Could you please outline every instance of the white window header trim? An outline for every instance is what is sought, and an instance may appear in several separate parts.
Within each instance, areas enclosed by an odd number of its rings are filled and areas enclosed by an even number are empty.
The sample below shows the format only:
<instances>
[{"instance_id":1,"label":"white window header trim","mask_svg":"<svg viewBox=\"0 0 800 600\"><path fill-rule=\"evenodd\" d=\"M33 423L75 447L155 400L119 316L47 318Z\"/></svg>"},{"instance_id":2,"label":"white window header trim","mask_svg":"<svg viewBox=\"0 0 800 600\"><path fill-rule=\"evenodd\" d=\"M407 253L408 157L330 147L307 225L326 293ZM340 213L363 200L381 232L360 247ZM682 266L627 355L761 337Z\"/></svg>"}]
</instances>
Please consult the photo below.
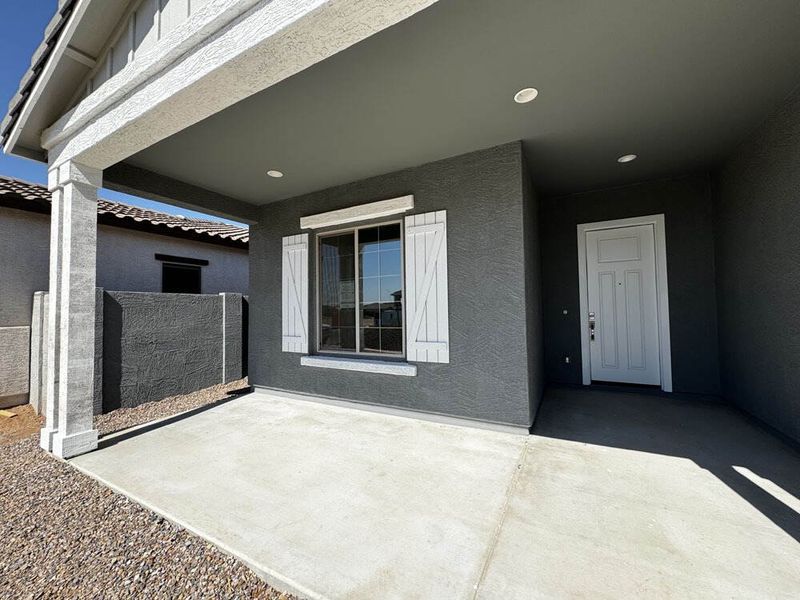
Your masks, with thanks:
<instances>
[{"instance_id":1,"label":"white window header trim","mask_svg":"<svg viewBox=\"0 0 800 600\"><path fill-rule=\"evenodd\" d=\"M406 212L414 208L414 195L408 195L402 197L394 198L322 213L301 217L300 222L301 229L315 229L375 219Z\"/></svg>"}]
</instances>

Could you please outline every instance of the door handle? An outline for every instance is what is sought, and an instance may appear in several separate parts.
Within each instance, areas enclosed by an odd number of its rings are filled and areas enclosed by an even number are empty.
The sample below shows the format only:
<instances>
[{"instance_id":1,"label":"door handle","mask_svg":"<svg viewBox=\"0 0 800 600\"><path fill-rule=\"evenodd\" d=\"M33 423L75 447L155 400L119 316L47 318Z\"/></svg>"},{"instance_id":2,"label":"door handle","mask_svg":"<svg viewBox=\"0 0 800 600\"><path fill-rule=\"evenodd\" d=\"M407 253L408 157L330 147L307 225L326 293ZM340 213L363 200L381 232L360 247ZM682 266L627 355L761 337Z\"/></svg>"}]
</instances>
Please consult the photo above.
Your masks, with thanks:
<instances>
[{"instance_id":1,"label":"door handle","mask_svg":"<svg viewBox=\"0 0 800 600\"><path fill-rule=\"evenodd\" d=\"M590 312L588 317L589 327L590 341L595 341L595 330L596 320L594 312Z\"/></svg>"}]
</instances>

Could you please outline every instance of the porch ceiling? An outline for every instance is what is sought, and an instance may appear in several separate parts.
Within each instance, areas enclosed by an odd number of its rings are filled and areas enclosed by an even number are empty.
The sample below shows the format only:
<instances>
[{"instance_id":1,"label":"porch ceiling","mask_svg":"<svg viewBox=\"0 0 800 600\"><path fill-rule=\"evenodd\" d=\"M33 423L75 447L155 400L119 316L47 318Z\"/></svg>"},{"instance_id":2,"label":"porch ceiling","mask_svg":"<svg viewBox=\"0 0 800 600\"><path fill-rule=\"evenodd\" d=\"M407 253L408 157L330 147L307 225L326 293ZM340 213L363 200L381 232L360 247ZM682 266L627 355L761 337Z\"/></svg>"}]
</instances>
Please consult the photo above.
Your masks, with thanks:
<instances>
[{"instance_id":1,"label":"porch ceiling","mask_svg":"<svg viewBox=\"0 0 800 600\"><path fill-rule=\"evenodd\" d=\"M127 163L252 203L261 204L522 138L536 185L545 194L572 192L715 167L744 139L797 84L800 59L800 5L794 0L726 2L687 0L642 4L635 0L576 1L546 0L442 0L425 11L130 158ZM541 90L534 102L517 106L511 97L527 85ZM639 160L621 166L615 159L626 153L638 153ZM285 172L283 179L268 178L270 168Z\"/></svg>"}]
</instances>

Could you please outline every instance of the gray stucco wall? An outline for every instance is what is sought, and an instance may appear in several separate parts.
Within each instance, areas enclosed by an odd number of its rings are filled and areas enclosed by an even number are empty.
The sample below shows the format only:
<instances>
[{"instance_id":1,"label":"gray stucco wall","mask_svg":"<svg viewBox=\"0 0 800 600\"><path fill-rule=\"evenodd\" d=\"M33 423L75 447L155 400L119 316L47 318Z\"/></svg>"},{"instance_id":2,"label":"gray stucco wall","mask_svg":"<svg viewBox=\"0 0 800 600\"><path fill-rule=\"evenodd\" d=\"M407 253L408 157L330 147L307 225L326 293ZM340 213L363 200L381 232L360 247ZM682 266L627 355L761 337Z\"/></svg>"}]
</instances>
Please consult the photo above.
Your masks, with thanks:
<instances>
[{"instance_id":1,"label":"gray stucco wall","mask_svg":"<svg viewBox=\"0 0 800 600\"><path fill-rule=\"evenodd\" d=\"M800 304L800 89L798 89L761 129L744 143L719 174L715 196L716 238L722 384L725 396L737 405L794 439L800 441L800 322L797 315Z\"/></svg>"},{"instance_id":2,"label":"gray stucco wall","mask_svg":"<svg viewBox=\"0 0 800 600\"><path fill-rule=\"evenodd\" d=\"M48 289L49 276L49 216L4 207L0 207L0 327L21 326L29 326L31 321L32 300L34 292Z\"/></svg>"},{"instance_id":3,"label":"gray stucco wall","mask_svg":"<svg viewBox=\"0 0 800 600\"><path fill-rule=\"evenodd\" d=\"M161 262L155 260L154 255L158 253L210 260L209 265L203 268L203 293L213 294L225 292L247 294L249 281L247 250L233 248L104 225L98 225L97 285L105 289L156 292L161 292ZM0 206L0 316L0 327L30 325L33 292L47 290L49 283L49 216Z\"/></svg>"},{"instance_id":4,"label":"gray stucco wall","mask_svg":"<svg viewBox=\"0 0 800 600\"><path fill-rule=\"evenodd\" d=\"M154 258L155 253L208 260L209 265L202 267L202 294L232 293L247 294L249 285L248 254L246 250L114 227L99 225L98 231L97 285L105 289L131 291L162 292L162 263Z\"/></svg>"},{"instance_id":5,"label":"gray stucco wall","mask_svg":"<svg viewBox=\"0 0 800 600\"><path fill-rule=\"evenodd\" d=\"M529 382L532 420L534 420L543 394L546 377L544 367L544 340L542 292L541 240L540 221L540 203L525 160L522 166L523 215L525 260L525 279L527 306L526 320L527 324L528 358L528 378Z\"/></svg>"},{"instance_id":6,"label":"gray stucco wall","mask_svg":"<svg viewBox=\"0 0 800 600\"><path fill-rule=\"evenodd\" d=\"M246 365L243 359L246 346L246 300L241 294L200 295L127 292L105 292L97 287L95 322L94 410L96 414L122 407L127 408L174 395L189 393L209 386L236 381L246 375ZM38 337L31 342L31 401L40 413L44 412L46 403L46 374L48 369L46 351L47 311L41 309L46 305L48 293L36 294L33 329Z\"/></svg>"},{"instance_id":7,"label":"gray stucco wall","mask_svg":"<svg viewBox=\"0 0 800 600\"><path fill-rule=\"evenodd\" d=\"M255 385L528 427L531 417L526 296L521 144L513 143L401 171L264 206L259 225L251 229L250 381ZM281 352L281 237L299 233L299 217L413 193L416 213L447 209L450 345L450 364L419 363L416 378L341 371L300 366L300 355ZM312 323L316 323L315 262L310 251L310 312ZM317 347L312 324L311 348Z\"/></svg>"},{"instance_id":8,"label":"gray stucco wall","mask_svg":"<svg viewBox=\"0 0 800 600\"><path fill-rule=\"evenodd\" d=\"M710 180L706 175L696 175L543 200L541 218L544 285L544 309L546 372L549 381L576 384L581 384L580 328L585 320L579 313L577 224L663 213L665 218L672 354L673 391L717 395L720 391L719 377L712 207ZM564 356L569 356L571 363L565 363Z\"/></svg>"},{"instance_id":9,"label":"gray stucco wall","mask_svg":"<svg viewBox=\"0 0 800 600\"><path fill-rule=\"evenodd\" d=\"M47 290L49 283L49 250L50 216L22 210L0 207L0 347L3 351L0 361L0 403L7 405L25 403L28 397L28 344L20 342L22 334L18 327L30 327L34 292ZM246 294L249 286L248 254L245 250L99 224L97 248L97 285L107 289L160 292L162 263L153 256L158 253L209 260L209 265L202 268L202 293L213 294L224 292Z\"/></svg>"},{"instance_id":10,"label":"gray stucco wall","mask_svg":"<svg viewBox=\"0 0 800 600\"><path fill-rule=\"evenodd\" d=\"M221 297L208 295L156 294L129 292L106 292L103 310L103 410L107 412L122 407L130 407L169 396L193 391L221 383L223 375L222 315L223 310Z\"/></svg>"}]
</instances>

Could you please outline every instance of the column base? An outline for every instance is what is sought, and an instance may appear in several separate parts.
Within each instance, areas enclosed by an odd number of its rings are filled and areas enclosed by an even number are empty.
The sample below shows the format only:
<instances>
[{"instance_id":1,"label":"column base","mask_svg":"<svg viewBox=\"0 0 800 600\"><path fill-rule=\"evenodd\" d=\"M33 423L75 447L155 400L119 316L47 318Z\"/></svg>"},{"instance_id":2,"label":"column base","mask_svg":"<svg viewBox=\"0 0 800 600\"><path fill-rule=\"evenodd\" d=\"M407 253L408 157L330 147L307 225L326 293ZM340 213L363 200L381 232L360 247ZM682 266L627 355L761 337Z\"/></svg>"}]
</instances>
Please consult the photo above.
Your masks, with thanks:
<instances>
[{"instance_id":1,"label":"column base","mask_svg":"<svg viewBox=\"0 0 800 600\"><path fill-rule=\"evenodd\" d=\"M98 431L93 429L87 431L64 436L57 431L54 434L52 441L53 446L52 453L62 458L69 458L97 449L98 445Z\"/></svg>"},{"instance_id":2,"label":"column base","mask_svg":"<svg viewBox=\"0 0 800 600\"><path fill-rule=\"evenodd\" d=\"M53 439L57 431L57 430L46 428L48 427L43 427L40 431L40 447L46 451L51 453L53 450Z\"/></svg>"}]
</instances>

